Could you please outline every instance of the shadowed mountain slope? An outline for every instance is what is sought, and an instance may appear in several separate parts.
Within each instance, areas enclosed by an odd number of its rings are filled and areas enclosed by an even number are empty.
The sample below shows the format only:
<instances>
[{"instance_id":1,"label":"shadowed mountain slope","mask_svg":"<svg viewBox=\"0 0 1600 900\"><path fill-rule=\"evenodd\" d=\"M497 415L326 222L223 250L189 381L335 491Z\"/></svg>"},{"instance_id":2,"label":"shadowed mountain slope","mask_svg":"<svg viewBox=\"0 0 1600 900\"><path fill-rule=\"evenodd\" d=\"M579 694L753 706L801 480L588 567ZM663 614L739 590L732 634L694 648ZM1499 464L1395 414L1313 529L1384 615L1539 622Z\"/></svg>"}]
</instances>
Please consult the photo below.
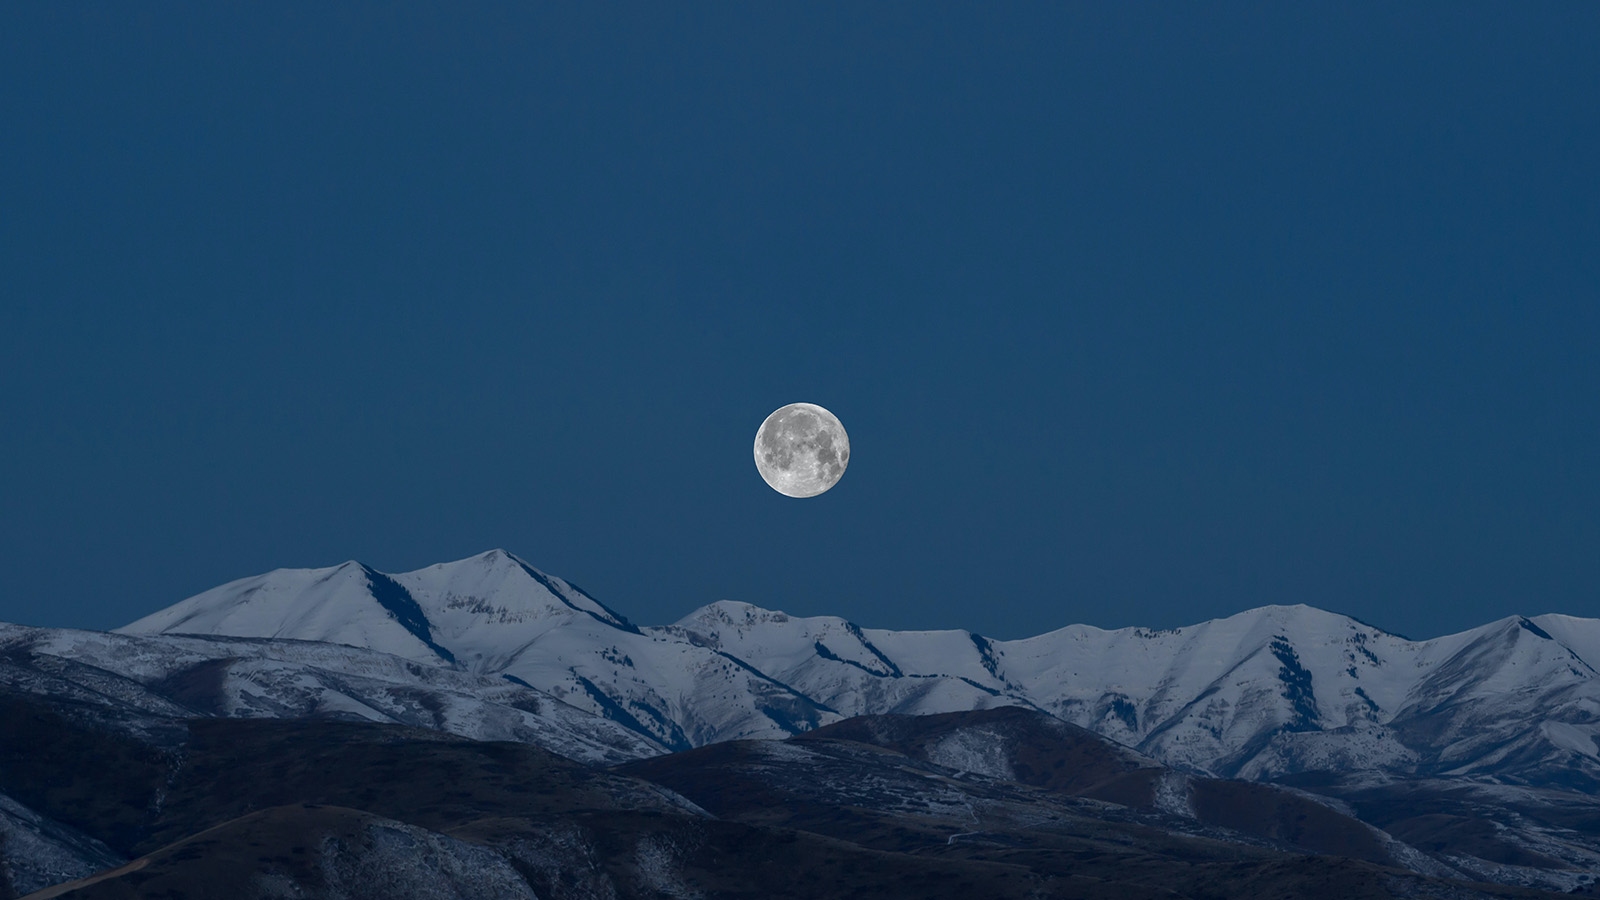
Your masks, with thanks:
<instances>
[{"instance_id":1,"label":"shadowed mountain slope","mask_svg":"<svg viewBox=\"0 0 1600 900\"><path fill-rule=\"evenodd\" d=\"M782 742L731 742L621 765L616 770L662 783L725 820L827 834L873 849L939 859L966 859L1024 865L1053 884L1100 884L1132 896L1199 897L1294 897L1512 896L1513 889L1426 878L1400 868L1394 854L1418 855L1349 816L1276 787L1196 778L1187 809L1106 803L1067 789L1074 786L1090 790L1123 774L1153 770L1131 767L1141 760L1081 730L1025 710L997 710L922 717L863 717ZM1019 776L1056 787L1049 790L1017 781ZM1081 777L1066 770L1085 763ZM1310 849L1327 855L1296 855Z\"/></svg>"},{"instance_id":2,"label":"shadowed mountain slope","mask_svg":"<svg viewBox=\"0 0 1600 900\"><path fill-rule=\"evenodd\" d=\"M1413 855L1398 853L1386 836L1357 819L1316 800L1276 786L1194 776L1169 769L1083 729L1030 710L1008 708L985 711L911 717L893 716L856 718L803 735L796 742L846 740L883 747L963 776L974 775L1031 786L1059 794L1107 801L1132 808L1189 818L1201 825L1222 828L1288 848L1395 865L1415 864Z\"/></svg>"},{"instance_id":3,"label":"shadowed mountain slope","mask_svg":"<svg viewBox=\"0 0 1600 900\"><path fill-rule=\"evenodd\" d=\"M76 898L295 897L333 900L534 897L550 900L659 898L991 898L1003 900L1288 896L1309 898L1540 898L1553 894L1432 879L1371 862L1287 853L1266 841L1242 840L1182 819L982 777L963 777L885 748L824 737L792 742L734 742L636 763L608 773L524 744L476 741L394 725L316 720L197 719L182 725L186 736L167 748L30 698L7 694L0 709L5 739L0 786L43 814L103 843L130 862L36 895ZM676 793L675 786L702 793L717 815Z\"/></svg>"}]
</instances>

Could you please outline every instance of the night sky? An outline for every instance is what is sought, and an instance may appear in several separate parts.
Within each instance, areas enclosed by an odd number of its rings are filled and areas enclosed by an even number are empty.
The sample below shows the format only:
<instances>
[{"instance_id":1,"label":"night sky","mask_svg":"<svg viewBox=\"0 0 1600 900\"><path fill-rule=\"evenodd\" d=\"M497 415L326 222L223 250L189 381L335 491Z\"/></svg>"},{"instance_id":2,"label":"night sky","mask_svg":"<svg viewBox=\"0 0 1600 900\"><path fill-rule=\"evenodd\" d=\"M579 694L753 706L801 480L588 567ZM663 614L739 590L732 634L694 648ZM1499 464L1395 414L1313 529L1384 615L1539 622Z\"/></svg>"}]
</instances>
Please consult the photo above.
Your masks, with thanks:
<instances>
[{"instance_id":1,"label":"night sky","mask_svg":"<svg viewBox=\"0 0 1600 900\"><path fill-rule=\"evenodd\" d=\"M1074 623L1173 627L1272 603L1310 603L1421 638L1524 612L1600 616L1600 3L1383 4L163 4L9 2L0 14L0 621L109 629L216 584L267 570L360 560L392 573L502 547L576 583L639 623L664 624L719 598L899 629L967 628L1010 639ZM757 476L750 446L763 417L793 400L825 405L849 428L853 459L837 488L809 501L780 497Z\"/></svg>"}]
</instances>

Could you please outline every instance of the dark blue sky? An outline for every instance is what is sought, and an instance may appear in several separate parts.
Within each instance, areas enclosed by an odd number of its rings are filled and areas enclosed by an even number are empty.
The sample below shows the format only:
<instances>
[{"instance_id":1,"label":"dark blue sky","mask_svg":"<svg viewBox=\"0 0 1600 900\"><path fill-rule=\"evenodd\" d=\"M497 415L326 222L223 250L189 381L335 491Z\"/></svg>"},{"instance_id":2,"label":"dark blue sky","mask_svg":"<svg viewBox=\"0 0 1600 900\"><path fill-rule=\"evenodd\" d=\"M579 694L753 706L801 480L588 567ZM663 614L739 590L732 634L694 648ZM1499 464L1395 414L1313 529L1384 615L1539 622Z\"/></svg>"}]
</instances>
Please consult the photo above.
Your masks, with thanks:
<instances>
[{"instance_id":1,"label":"dark blue sky","mask_svg":"<svg viewBox=\"0 0 1600 900\"><path fill-rule=\"evenodd\" d=\"M394 572L501 546L577 583L637 621L661 624L723 597L896 629L962 627L1011 638L1073 623L1172 626L1270 603L1308 602L1421 638L1518 612L1600 613L1600 4L867 4L423 5L10 3L0 18L0 620L110 628L223 581L280 566L323 566L354 558ZM773 408L799 399L830 407L849 429L854 457L840 486L814 500L788 500L764 486L750 459L754 430Z\"/></svg>"}]
</instances>

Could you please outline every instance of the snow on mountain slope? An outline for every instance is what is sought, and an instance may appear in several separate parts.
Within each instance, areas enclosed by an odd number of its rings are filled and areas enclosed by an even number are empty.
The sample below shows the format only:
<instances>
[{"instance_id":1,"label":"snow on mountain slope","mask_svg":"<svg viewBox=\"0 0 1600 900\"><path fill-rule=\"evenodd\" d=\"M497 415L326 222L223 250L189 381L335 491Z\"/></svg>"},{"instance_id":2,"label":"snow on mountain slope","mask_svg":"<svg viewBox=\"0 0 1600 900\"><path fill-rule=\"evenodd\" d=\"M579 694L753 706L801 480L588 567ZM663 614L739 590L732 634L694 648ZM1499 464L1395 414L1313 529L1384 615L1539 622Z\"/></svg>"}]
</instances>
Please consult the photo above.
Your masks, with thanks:
<instances>
[{"instance_id":1,"label":"snow on mountain slope","mask_svg":"<svg viewBox=\"0 0 1600 900\"><path fill-rule=\"evenodd\" d=\"M636 732L571 706L544 692L500 678L488 678L349 646L303 641L168 635L132 635L0 625L0 689L38 698L65 710L90 710L98 723L162 746L180 739L184 720L199 716L262 718L317 716L406 724L483 740L505 740L533 743L575 759L606 763L652 755L664 749Z\"/></svg>"},{"instance_id":2,"label":"snow on mountain slope","mask_svg":"<svg viewBox=\"0 0 1600 900\"><path fill-rule=\"evenodd\" d=\"M507 646L523 646L558 624L582 617L623 631L638 633L631 623L565 580L540 572L502 549L451 563L442 563L394 577L426 612L429 624L438 638L489 669L508 662L493 655Z\"/></svg>"},{"instance_id":3,"label":"snow on mountain slope","mask_svg":"<svg viewBox=\"0 0 1600 900\"><path fill-rule=\"evenodd\" d=\"M1430 641L1413 642L1341 615L1302 606L1270 606L1183 628L1106 630L1080 625L1017 641L996 641L965 631L903 632L861 628L836 616L796 617L739 602L714 602L670 626L639 628L574 586L499 550L390 577L356 563L323 570L284 570L224 585L128 626L125 631L305 638L368 646L436 667L527 684L674 749L734 738L786 736L857 714L950 712L1012 705L1037 708L1181 767L1214 774L1266 778L1307 771L1372 771L1483 774L1515 780L1600 784L1600 680L1590 662L1600 657L1600 621L1561 616L1517 617Z\"/></svg>"},{"instance_id":4,"label":"snow on mountain slope","mask_svg":"<svg viewBox=\"0 0 1600 900\"><path fill-rule=\"evenodd\" d=\"M994 641L966 632L895 632L862 628L833 617L796 618L744 604L715 603L660 631L729 651L845 714L942 712L1005 705L1033 706L1174 763L1198 769L1227 768L1232 756L1252 753L1275 734L1375 723L1404 698L1410 681L1384 670L1380 652L1395 660L1407 657L1411 643L1341 616L1306 607L1268 607L1186 628L1163 631L1133 628L1110 631L1079 625L1020 641Z\"/></svg>"},{"instance_id":5,"label":"snow on mountain slope","mask_svg":"<svg viewBox=\"0 0 1600 900\"><path fill-rule=\"evenodd\" d=\"M1600 628L1595 627L1595 620L1556 614L1547 614L1531 618L1531 623L1570 650L1592 669L1600 670Z\"/></svg>"},{"instance_id":6,"label":"snow on mountain slope","mask_svg":"<svg viewBox=\"0 0 1600 900\"><path fill-rule=\"evenodd\" d=\"M726 649L845 714L902 712L929 713L1003 705L1031 705L1179 766L1220 774L1259 778L1310 770L1506 772L1509 766L1530 780L1600 776L1591 739L1600 729L1600 681L1579 655L1528 620L1515 618L1430 641L1412 642L1346 617L1304 606L1270 606L1184 628L1160 631L1072 626L1027 640L993 641L965 632L893 632L862 628L833 617L798 618L726 601L706 607L661 632ZM1600 641L1600 621L1547 616L1570 642Z\"/></svg>"},{"instance_id":7,"label":"snow on mountain slope","mask_svg":"<svg viewBox=\"0 0 1600 900\"><path fill-rule=\"evenodd\" d=\"M496 550L478 556L395 576L425 612L433 633L468 670L507 677L548 690L575 705L628 726L674 750L730 737L782 737L838 718L802 694L716 650L642 631L567 581L540 572L507 552ZM716 696L719 702L701 702L706 696Z\"/></svg>"},{"instance_id":8,"label":"snow on mountain slope","mask_svg":"<svg viewBox=\"0 0 1600 900\"><path fill-rule=\"evenodd\" d=\"M649 631L718 649L748 662L845 716L886 713L917 714L973 710L1008 705L1030 705L1027 699L984 671L976 644L966 632L929 632L907 633L862 629L837 617L796 618L743 603L723 602L704 607L676 624ZM951 671L950 661L965 659L964 671Z\"/></svg>"},{"instance_id":9,"label":"snow on mountain slope","mask_svg":"<svg viewBox=\"0 0 1600 900\"><path fill-rule=\"evenodd\" d=\"M1515 771L1519 782L1600 789L1600 677L1577 652L1530 619L1511 617L1456 636L1470 639L1450 642L1450 652L1427 671L1391 723L1407 743L1423 748L1423 770L1444 775ZM1572 639L1592 639L1595 631L1576 628L1581 619L1562 622Z\"/></svg>"},{"instance_id":10,"label":"snow on mountain slope","mask_svg":"<svg viewBox=\"0 0 1600 900\"><path fill-rule=\"evenodd\" d=\"M343 642L378 649L413 660L530 685L596 715L613 720L667 748L677 749L733 737L783 737L838 719L839 715L732 656L679 639L647 634L566 581L542 573L509 553L498 550L389 577L356 563L320 570L280 570L218 587L120 629L124 633L196 633Z\"/></svg>"},{"instance_id":11,"label":"snow on mountain slope","mask_svg":"<svg viewBox=\"0 0 1600 900\"><path fill-rule=\"evenodd\" d=\"M1109 632L1078 625L1034 638L994 645L1000 671L1051 713L1134 746L1170 763L1230 775L1277 734L1363 727L1378 722L1406 695L1408 642L1346 617L1303 606L1270 606L1184 628L1156 631L1136 627Z\"/></svg>"},{"instance_id":12,"label":"snow on mountain slope","mask_svg":"<svg viewBox=\"0 0 1600 900\"><path fill-rule=\"evenodd\" d=\"M431 640L428 620L413 598L392 579L353 560L337 566L319 569L283 569L221 585L118 629L128 634L155 633L206 634L298 639L351 645L432 663L450 656Z\"/></svg>"}]
</instances>

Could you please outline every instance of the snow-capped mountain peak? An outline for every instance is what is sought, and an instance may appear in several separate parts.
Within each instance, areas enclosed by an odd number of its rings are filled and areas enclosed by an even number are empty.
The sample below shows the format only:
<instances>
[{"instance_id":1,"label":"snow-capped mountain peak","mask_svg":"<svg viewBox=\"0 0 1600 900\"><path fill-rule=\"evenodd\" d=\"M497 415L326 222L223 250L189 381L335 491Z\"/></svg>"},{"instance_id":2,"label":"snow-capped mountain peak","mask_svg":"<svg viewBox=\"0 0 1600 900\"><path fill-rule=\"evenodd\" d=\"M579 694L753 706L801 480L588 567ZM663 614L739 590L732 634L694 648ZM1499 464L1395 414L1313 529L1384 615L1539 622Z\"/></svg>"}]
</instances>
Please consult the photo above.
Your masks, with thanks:
<instances>
[{"instance_id":1,"label":"snow-capped mountain peak","mask_svg":"<svg viewBox=\"0 0 1600 900\"><path fill-rule=\"evenodd\" d=\"M1600 778L1600 675L1600 621L1555 615L1511 618L1429 641L1413 641L1336 613L1301 605L1268 606L1173 629L1066 627L1028 639L1001 641L963 630L903 632L866 628L836 616L796 616L729 599L710 604L667 626L640 629L572 584L499 549L391 577L354 561L328 569L282 570L217 587L122 629L134 633L176 632L331 641L380 650L427 664L525 684L614 721L665 747L679 748L732 738L787 736L857 714L954 712L1005 706L1034 707L1177 766L1215 774L1257 777L1316 769L1407 771L1490 771L1523 779Z\"/></svg>"},{"instance_id":2,"label":"snow-capped mountain peak","mask_svg":"<svg viewBox=\"0 0 1600 900\"><path fill-rule=\"evenodd\" d=\"M504 550L492 550L479 555L394 576L394 581L405 589L424 611L431 629L462 663L476 670L498 671L510 663L532 642L551 631L581 620L600 627L601 632L612 630L637 634L635 626L565 580L544 573Z\"/></svg>"},{"instance_id":3,"label":"snow-capped mountain peak","mask_svg":"<svg viewBox=\"0 0 1600 900\"><path fill-rule=\"evenodd\" d=\"M359 646L429 663L451 663L452 655L433 640L427 616L407 590L390 577L354 560L331 567L316 569L283 569L221 585L121 628L122 633L188 633L300 639Z\"/></svg>"},{"instance_id":4,"label":"snow-capped mountain peak","mask_svg":"<svg viewBox=\"0 0 1600 900\"><path fill-rule=\"evenodd\" d=\"M492 617L505 624L524 622L567 610L589 616L602 623L628 631L636 631L633 625L571 583L540 571L518 557L503 550L495 549L469 558L432 566L395 577L410 590L437 616L451 610L467 610L476 615Z\"/></svg>"}]
</instances>

